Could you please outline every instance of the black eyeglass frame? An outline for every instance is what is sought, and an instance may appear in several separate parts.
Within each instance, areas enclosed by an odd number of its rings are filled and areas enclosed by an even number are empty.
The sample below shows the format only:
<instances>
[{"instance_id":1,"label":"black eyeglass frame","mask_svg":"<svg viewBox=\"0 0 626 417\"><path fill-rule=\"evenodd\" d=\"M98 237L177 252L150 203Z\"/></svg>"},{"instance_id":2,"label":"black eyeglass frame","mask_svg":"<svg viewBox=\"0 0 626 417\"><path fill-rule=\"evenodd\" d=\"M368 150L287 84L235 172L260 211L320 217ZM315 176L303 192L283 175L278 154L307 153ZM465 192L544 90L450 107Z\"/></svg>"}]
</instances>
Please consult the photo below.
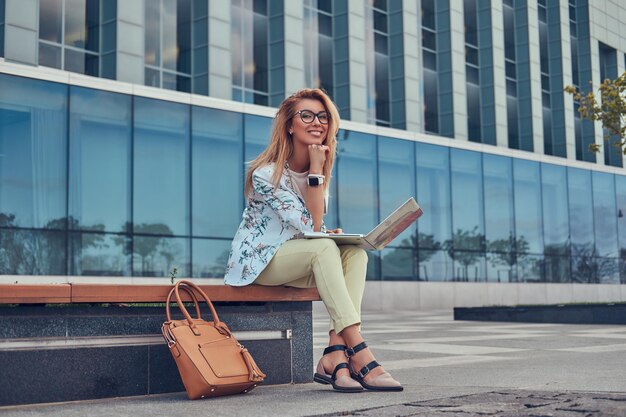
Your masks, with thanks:
<instances>
[{"instance_id":1,"label":"black eyeglass frame","mask_svg":"<svg viewBox=\"0 0 626 417\"><path fill-rule=\"evenodd\" d=\"M295 113L295 114L300 116L301 121L306 124L310 124L314 122L315 118L317 118L320 124L325 125L327 125L330 119L330 118L327 111L321 111L317 113L315 113L312 111L307 109L303 109ZM303 112L307 112L314 117L309 122L305 121L303 116ZM326 117L326 122L324 122L320 119L320 115L325 115Z\"/></svg>"}]
</instances>

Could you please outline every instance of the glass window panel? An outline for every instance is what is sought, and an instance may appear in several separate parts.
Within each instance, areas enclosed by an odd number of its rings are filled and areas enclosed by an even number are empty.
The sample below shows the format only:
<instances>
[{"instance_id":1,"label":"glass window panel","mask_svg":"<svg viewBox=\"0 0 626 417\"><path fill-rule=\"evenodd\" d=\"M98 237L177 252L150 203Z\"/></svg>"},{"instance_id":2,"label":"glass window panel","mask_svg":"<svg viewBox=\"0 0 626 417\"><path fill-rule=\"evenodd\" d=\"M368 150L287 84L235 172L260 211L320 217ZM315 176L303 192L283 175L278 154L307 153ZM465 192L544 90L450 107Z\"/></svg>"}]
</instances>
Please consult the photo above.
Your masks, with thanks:
<instances>
[{"instance_id":1,"label":"glass window panel","mask_svg":"<svg viewBox=\"0 0 626 417\"><path fill-rule=\"evenodd\" d=\"M620 175L615 175L616 200L617 208L617 219L618 233L619 251L619 255L622 259L626 259L626 176Z\"/></svg>"},{"instance_id":2,"label":"glass window panel","mask_svg":"<svg viewBox=\"0 0 626 417\"><path fill-rule=\"evenodd\" d=\"M243 151L242 114L199 107L192 107L192 149L192 228L194 236L219 237L232 238L241 220L241 211L243 207Z\"/></svg>"},{"instance_id":3,"label":"glass window panel","mask_svg":"<svg viewBox=\"0 0 626 417\"><path fill-rule=\"evenodd\" d=\"M102 53L113 51L115 51L116 47L117 37L116 22L114 21L103 25L102 30Z\"/></svg>"},{"instance_id":4,"label":"glass window panel","mask_svg":"<svg viewBox=\"0 0 626 417\"><path fill-rule=\"evenodd\" d=\"M134 232L141 228L143 233L189 235L189 132L190 128L189 107L181 104L136 97L134 101L134 120L135 144L134 148L133 209Z\"/></svg>"},{"instance_id":5,"label":"glass window panel","mask_svg":"<svg viewBox=\"0 0 626 417\"><path fill-rule=\"evenodd\" d=\"M424 48L427 48L436 51L437 47L436 42L436 34L433 32L425 30L423 30L422 33L422 44Z\"/></svg>"},{"instance_id":6,"label":"glass window panel","mask_svg":"<svg viewBox=\"0 0 626 417\"><path fill-rule=\"evenodd\" d=\"M324 11L328 13L332 13L332 0L318 0L317 2L317 6L319 10Z\"/></svg>"},{"instance_id":7,"label":"glass window panel","mask_svg":"<svg viewBox=\"0 0 626 417\"><path fill-rule=\"evenodd\" d=\"M185 238L173 238L158 236L134 236L132 244L133 246L133 255L132 259L133 267L133 276L164 277L169 277L173 268L177 268L179 277L189 276L189 267L190 263L189 254L189 239Z\"/></svg>"},{"instance_id":8,"label":"glass window panel","mask_svg":"<svg viewBox=\"0 0 626 417\"><path fill-rule=\"evenodd\" d=\"M518 159L513 159L514 180L515 221L516 237L519 242L523 240L527 242L528 253L541 254L544 248L543 241L541 186L540 177L540 163ZM528 271L528 267L517 266L523 271ZM520 273L520 279L524 279L524 275Z\"/></svg>"},{"instance_id":9,"label":"glass window panel","mask_svg":"<svg viewBox=\"0 0 626 417\"><path fill-rule=\"evenodd\" d=\"M320 87L332 95L334 85L333 62L333 39L325 36L319 36L319 43L318 70Z\"/></svg>"},{"instance_id":10,"label":"glass window panel","mask_svg":"<svg viewBox=\"0 0 626 417\"><path fill-rule=\"evenodd\" d=\"M593 211L595 231L596 250L595 255L605 257L617 257L617 215L615 195L614 175L600 172L592 172L593 194L594 207Z\"/></svg>"},{"instance_id":11,"label":"glass window panel","mask_svg":"<svg viewBox=\"0 0 626 417\"><path fill-rule=\"evenodd\" d=\"M145 63L149 65L161 66L161 39L160 18L161 14L160 10L161 6L161 0L146 0L145 7ZM146 85L154 85L150 84L146 83Z\"/></svg>"},{"instance_id":12,"label":"glass window panel","mask_svg":"<svg viewBox=\"0 0 626 417\"><path fill-rule=\"evenodd\" d=\"M486 255L487 280L491 282L517 282L517 264L519 256L516 252L488 252Z\"/></svg>"},{"instance_id":13,"label":"glass window panel","mask_svg":"<svg viewBox=\"0 0 626 417\"><path fill-rule=\"evenodd\" d=\"M192 251L193 255L192 272L192 277L197 278L223 278L231 247L231 240L192 239Z\"/></svg>"},{"instance_id":14,"label":"glass window panel","mask_svg":"<svg viewBox=\"0 0 626 417\"><path fill-rule=\"evenodd\" d=\"M56 46L43 43L39 43L39 65L54 68L61 69L62 67L61 56L62 58L62 50L60 46Z\"/></svg>"},{"instance_id":15,"label":"glass window panel","mask_svg":"<svg viewBox=\"0 0 626 417\"><path fill-rule=\"evenodd\" d=\"M544 232L545 254L554 255L569 255L569 225L568 206L567 201L568 197L566 167L548 164L542 164L542 196L543 202Z\"/></svg>"},{"instance_id":16,"label":"glass window panel","mask_svg":"<svg viewBox=\"0 0 626 417\"><path fill-rule=\"evenodd\" d=\"M71 87L70 96L70 158L69 211L72 221L69 226L89 230L124 232L130 232L130 186L132 129L131 124L131 96L78 87Z\"/></svg>"},{"instance_id":17,"label":"glass window panel","mask_svg":"<svg viewBox=\"0 0 626 417\"><path fill-rule=\"evenodd\" d=\"M569 215L571 247L572 255L585 259L593 255L595 241L594 237L593 214L592 189L591 175L590 171L574 168L568 168ZM573 274L577 268L574 268L575 263L573 261Z\"/></svg>"},{"instance_id":18,"label":"glass window panel","mask_svg":"<svg viewBox=\"0 0 626 417\"><path fill-rule=\"evenodd\" d=\"M374 29L378 31L386 33L388 32L387 23L387 15L384 13L379 12L375 10L373 12L374 25Z\"/></svg>"},{"instance_id":19,"label":"glass window panel","mask_svg":"<svg viewBox=\"0 0 626 417\"><path fill-rule=\"evenodd\" d=\"M350 131L341 131L338 137L337 175L338 179L339 225L346 233L368 233L378 222L378 201L376 155L376 136Z\"/></svg>"},{"instance_id":20,"label":"glass window panel","mask_svg":"<svg viewBox=\"0 0 626 417\"><path fill-rule=\"evenodd\" d=\"M419 281L452 281L454 274L454 264L447 251L421 249L418 251L419 265Z\"/></svg>"},{"instance_id":21,"label":"glass window panel","mask_svg":"<svg viewBox=\"0 0 626 417\"><path fill-rule=\"evenodd\" d=\"M65 58L64 69L68 71L94 76L98 76L99 72L99 57L100 56L83 52L66 49L65 52Z\"/></svg>"},{"instance_id":22,"label":"glass window panel","mask_svg":"<svg viewBox=\"0 0 626 417\"><path fill-rule=\"evenodd\" d=\"M486 281L486 273L485 254L480 252L472 251L461 251L456 250L452 251L448 251L449 255L453 258L454 264L453 281L470 282L479 282Z\"/></svg>"},{"instance_id":23,"label":"glass window panel","mask_svg":"<svg viewBox=\"0 0 626 417\"><path fill-rule=\"evenodd\" d=\"M544 262L545 276L545 281L553 283L567 283L571 282L570 261L570 256L545 256Z\"/></svg>"},{"instance_id":24,"label":"glass window panel","mask_svg":"<svg viewBox=\"0 0 626 417\"><path fill-rule=\"evenodd\" d=\"M511 158L487 154L483 154L484 193L485 221L485 234L487 247L490 252L511 252L515 251L514 217L512 171L512 163Z\"/></svg>"},{"instance_id":25,"label":"glass window panel","mask_svg":"<svg viewBox=\"0 0 626 417\"><path fill-rule=\"evenodd\" d=\"M389 36L378 33L374 33L375 49L376 52L380 54L387 55L388 53L388 37Z\"/></svg>"},{"instance_id":26,"label":"glass window panel","mask_svg":"<svg viewBox=\"0 0 626 417\"><path fill-rule=\"evenodd\" d=\"M466 76L467 82L472 84L477 87L478 86L480 82L479 77L479 70L476 66L466 65ZM471 92L470 92L468 87L468 94L471 94L476 95Z\"/></svg>"},{"instance_id":27,"label":"glass window panel","mask_svg":"<svg viewBox=\"0 0 626 417\"><path fill-rule=\"evenodd\" d=\"M452 240L446 243L446 247L452 247L456 250L474 250L479 251L484 250L485 229L484 224L484 206L482 176L482 167L481 154L476 152L455 149L451 149L451 176L453 232Z\"/></svg>"},{"instance_id":28,"label":"glass window panel","mask_svg":"<svg viewBox=\"0 0 626 417\"><path fill-rule=\"evenodd\" d=\"M245 154L245 164L252 162L269 144L269 140L272 124L272 119L265 117L244 114L244 132Z\"/></svg>"},{"instance_id":29,"label":"glass window panel","mask_svg":"<svg viewBox=\"0 0 626 417\"><path fill-rule=\"evenodd\" d=\"M70 262L72 267L71 274L83 276L130 276L130 237L121 235L86 233L74 233L70 235Z\"/></svg>"},{"instance_id":30,"label":"glass window panel","mask_svg":"<svg viewBox=\"0 0 626 417\"><path fill-rule=\"evenodd\" d=\"M161 86L160 79L160 72L157 70L145 67L145 85L150 86L156 87L160 87Z\"/></svg>"},{"instance_id":31,"label":"glass window panel","mask_svg":"<svg viewBox=\"0 0 626 417\"><path fill-rule=\"evenodd\" d=\"M381 220L385 218L410 197L415 197L415 167L414 146L413 142L402 140L382 137L378 137L379 189L379 200ZM397 237L392 244L396 246L403 246L416 247L415 237L416 233L416 224L414 223Z\"/></svg>"},{"instance_id":32,"label":"glass window panel","mask_svg":"<svg viewBox=\"0 0 626 417\"><path fill-rule=\"evenodd\" d=\"M192 41L191 37L192 25L192 11L191 0L177 0L176 5L176 51L177 55L176 60L176 70L181 73L186 74L191 74L191 61Z\"/></svg>"},{"instance_id":33,"label":"glass window panel","mask_svg":"<svg viewBox=\"0 0 626 417\"><path fill-rule=\"evenodd\" d=\"M597 271L596 279L593 283L608 284L620 284L619 259L609 258L601 258L597 257L595 260L595 264Z\"/></svg>"},{"instance_id":34,"label":"glass window panel","mask_svg":"<svg viewBox=\"0 0 626 417\"><path fill-rule=\"evenodd\" d=\"M177 69L178 54L179 52L177 45L177 0L161 0L161 6L160 10L161 14L161 37L162 67L173 71Z\"/></svg>"},{"instance_id":35,"label":"glass window panel","mask_svg":"<svg viewBox=\"0 0 626 417\"><path fill-rule=\"evenodd\" d=\"M479 59L478 48L467 46L465 47L466 59L466 63L471 64L474 66L478 66L479 64Z\"/></svg>"},{"instance_id":36,"label":"glass window panel","mask_svg":"<svg viewBox=\"0 0 626 417\"><path fill-rule=\"evenodd\" d=\"M380 267L380 251L367 251L368 259L368 263L366 275L366 280L381 280Z\"/></svg>"},{"instance_id":37,"label":"glass window panel","mask_svg":"<svg viewBox=\"0 0 626 417\"><path fill-rule=\"evenodd\" d=\"M324 218L324 223L326 227L332 229L337 227L338 223L338 213L337 182L336 177L337 169L337 163L335 163L331 175L331 180L330 184L328 204L327 208L327 212Z\"/></svg>"},{"instance_id":38,"label":"glass window panel","mask_svg":"<svg viewBox=\"0 0 626 417\"><path fill-rule=\"evenodd\" d=\"M5 229L0 232L0 275L66 275L66 233L35 230L15 230Z\"/></svg>"},{"instance_id":39,"label":"glass window panel","mask_svg":"<svg viewBox=\"0 0 626 417\"><path fill-rule=\"evenodd\" d=\"M375 87L376 89L375 94L376 118L378 121L389 122L390 118L389 99L390 99L389 84L389 76L388 72L389 68L389 59L387 56L377 53L375 56Z\"/></svg>"},{"instance_id":40,"label":"glass window panel","mask_svg":"<svg viewBox=\"0 0 626 417\"><path fill-rule=\"evenodd\" d=\"M269 20L267 16L255 13L253 19L253 61L245 65L251 65L254 72L253 75L253 89L260 92L268 92L269 84L269 65L268 48L269 44L268 35L268 26Z\"/></svg>"},{"instance_id":41,"label":"glass window panel","mask_svg":"<svg viewBox=\"0 0 626 417\"><path fill-rule=\"evenodd\" d=\"M435 30L436 25L435 12L435 7L434 0L422 0L421 5L422 11L421 18L423 27L428 28Z\"/></svg>"},{"instance_id":42,"label":"glass window panel","mask_svg":"<svg viewBox=\"0 0 626 417\"><path fill-rule=\"evenodd\" d=\"M62 40L62 0L40 0L39 5L39 39L61 44Z\"/></svg>"},{"instance_id":43,"label":"glass window panel","mask_svg":"<svg viewBox=\"0 0 626 417\"><path fill-rule=\"evenodd\" d=\"M580 256L571 256L571 278L573 283L592 283L597 282L597 268L596 259L590 255L590 252L585 252Z\"/></svg>"},{"instance_id":44,"label":"glass window panel","mask_svg":"<svg viewBox=\"0 0 626 417\"><path fill-rule=\"evenodd\" d=\"M423 71L424 81L424 113L425 131L433 133L438 133L439 131L438 87L437 73L435 71L425 70Z\"/></svg>"},{"instance_id":45,"label":"glass window panel","mask_svg":"<svg viewBox=\"0 0 626 417\"><path fill-rule=\"evenodd\" d=\"M100 18L99 16L100 0L65 0L65 20L64 25L65 29L64 44L95 52L99 52L99 26Z\"/></svg>"},{"instance_id":46,"label":"glass window panel","mask_svg":"<svg viewBox=\"0 0 626 417\"><path fill-rule=\"evenodd\" d=\"M518 280L521 282L544 282L544 258L540 255L529 255L527 254L519 256L517 263L517 270Z\"/></svg>"},{"instance_id":47,"label":"glass window panel","mask_svg":"<svg viewBox=\"0 0 626 417\"><path fill-rule=\"evenodd\" d=\"M418 221L419 239L419 248L440 249L443 243L451 238L451 214L450 179L449 148L433 145L416 143L417 191L418 201L426 214Z\"/></svg>"},{"instance_id":48,"label":"glass window panel","mask_svg":"<svg viewBox=\"0 0 626 417\"><path fill-rule=\"evenodd\" d=\"M468 128L468 137L470 141L481 142L481 122L480 99L480 86L470 83L468 78L468 83L466 83L467 91Z\"/></svg>"},{"instance_id":49,"label":"glass window panel","mask_svg":"<svg viewBox=\"0 0 626 417\"><path fill-rule=\"evenodd\" d=\"M332 18L331 16L320 13L318 13L318 27L319 33L327 36L332 37Z\"/></svg>"},{"instance_id":50,"label":"glass window panel","mask_svg":"<svg viewBox=\"0 0 626 417\"><path fill-rule=\"evenodd\" d=\"M67 132L67 85L5 75L0 75L0 215L9 216L12 226L43 228L65 228L66 208Z\"/></svg>"},{"instance_id":51,"label":"glass window panel","mask_svg":"<svg viewBox=\"0 0 626 417\"><path fill-rule=\"evenodd\" d=\"M389 281L396 280L407 281L416 279L414 271L414 265L417 265L417 251L413 249L389 248L384 248L381 254L381 279Z\"/></svg>"},{"instance_id":52,"label":"glass window panel","mask_svg":"<svg viewBox=\"0 0 626 417\"><path fill-rule=\"evenodd\" d=\"M424 67L436 71L437 67L437 55L434 53L423 49L423 53Z\"/></svg>"},{"instance_id":53,"label":"glass window panel","mask_svg":"<svg viewBox=\"0 0 626 417\"><path fill-rule=\"evenodd\" d=\"M4 32L5 12L5 0L0 0L0 57L4 57Z\"/></svg>"}]
</instances>

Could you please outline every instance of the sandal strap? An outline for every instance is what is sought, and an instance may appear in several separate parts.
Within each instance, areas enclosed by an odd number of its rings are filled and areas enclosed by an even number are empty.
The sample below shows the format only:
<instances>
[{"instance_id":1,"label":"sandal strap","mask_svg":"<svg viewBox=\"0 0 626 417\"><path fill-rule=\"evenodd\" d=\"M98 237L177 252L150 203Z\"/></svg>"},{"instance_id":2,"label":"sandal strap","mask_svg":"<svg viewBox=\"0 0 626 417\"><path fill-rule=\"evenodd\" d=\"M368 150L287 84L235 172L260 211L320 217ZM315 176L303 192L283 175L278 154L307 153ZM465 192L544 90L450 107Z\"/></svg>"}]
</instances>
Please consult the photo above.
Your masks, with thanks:
<instances>
[{"instance_id":1,"label":"sandal strap","mask_svg":"<svg viewBox=\"0 0 626 417\"><path fill-rule=\"evenodd\" d=\"M349 358L364 349L368 347L366 343L367 342L362 342L351 348L346 348L345 351L346 356Z\"/></svg>"},{"instance_id":2,"label":"sandal strap","mask_svg":"<svg viewBox=\"0 0 626 417\"><path fill-rule=\"evenodd\" d=\"M324 349L323 354L324 355L325 355L332 352L341 350L344 351L348 347L344 345L331 345Z\"/></svg>"},{"instance_id":3,"label":"sandal strap","mask_svg":"<svg viewBox=\"0 0 626 417\"><path fill-rule=\"evenodd\" d=\"M331 376L332 380L336 380L336 375L339 370L344 369L349 369L348 363L344 362L343 363L339 363L335 368Z\"/></svg>"},{"instance_id":4,"label":"sandal strap","mask_svg":"<svg viewBox=\"0 0 626 417\"><path fill-rule=\"evenodd\" d=\"M366 365L359 371L357 375L361 378L363 378L372 370L379 366L382 366L376 361L372 361Z\"/></svg>"}]
</instances>

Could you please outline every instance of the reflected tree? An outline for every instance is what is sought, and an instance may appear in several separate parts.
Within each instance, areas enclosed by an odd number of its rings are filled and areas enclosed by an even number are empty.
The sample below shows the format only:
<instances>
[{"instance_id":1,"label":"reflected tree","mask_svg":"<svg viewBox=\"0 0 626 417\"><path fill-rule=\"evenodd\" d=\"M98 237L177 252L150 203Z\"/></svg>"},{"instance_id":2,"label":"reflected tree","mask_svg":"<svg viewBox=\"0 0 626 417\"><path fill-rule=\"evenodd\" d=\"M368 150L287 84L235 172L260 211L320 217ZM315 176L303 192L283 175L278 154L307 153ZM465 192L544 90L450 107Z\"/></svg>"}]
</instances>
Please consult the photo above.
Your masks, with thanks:
<instances>
[{"instance_id":1,"label":"reflected tree","mask_svg":"<svg viewBox=\"0 0 626 417\"><path fill-rule=\"evenodd\" d=\"M164 261L165 265L163 267L164 273L171 270L174 262L180 252L179 245L171 241L169 237L173 235L172 230L167 225L160 223L139 223L131 226L127 224L125 230L131 230L136 234L133 238L132 251L127 242L127 236L116 236L113 240L116 244L121 246L125 254L129 254L139 257L141 262L141 268L140 275L144 276L149 275L155 275L161 272L156 270L156 266L159 260Z\"/></svg>"},{"instance_id":2,"label":"reflected tree","mask_svg":"<svg viewBox=\"0 0 626 417\"><path fill-rule=\"evenodd\" d=\"M489 253L488 258L493 267L504 266L508 274L508 282L517 280L514 267L520 262L524 262L529 250L529 243L522 235L517 239L511 231L508 238L490 241L486 241L486 246ZM499 273L496 281L501 282Z\"/></svg>"},{"instance_id":3,"label":"reflected tree","mask_svg":"<svg viewBox=\"0 0 626 417\"><path fill-rule=\"evenodd\" d=\"M442 248L446 251L452 260L459 263L462 267L462 274L455 279L461 281L469 281L469 267L477 263L484 254L486 243L485 235L478 232L478 225L471 230L466 230L458 229L453 233L452 238L443 242ZM478 275L474 280L478 280Z\"/></svg>"},{"instance_id":4,"label":"reflected tree","mask_svg":"<svg viewBox=\"0 0 626 417\"><path fill-rule=\"evenodd\" d=\"M411 279L415 276L420 263L425 263L435 255L437 251L441 250L441 243L436 240L432 234L421 233L417 233L401 240L399 244L402 248L396 248L391 251L383 258L384 264L385 272L390 275L400 276L406 279L406 272L410 267L411 271ZM418 278L428 280L427 276Z\"/></svg>"}]
</instances>

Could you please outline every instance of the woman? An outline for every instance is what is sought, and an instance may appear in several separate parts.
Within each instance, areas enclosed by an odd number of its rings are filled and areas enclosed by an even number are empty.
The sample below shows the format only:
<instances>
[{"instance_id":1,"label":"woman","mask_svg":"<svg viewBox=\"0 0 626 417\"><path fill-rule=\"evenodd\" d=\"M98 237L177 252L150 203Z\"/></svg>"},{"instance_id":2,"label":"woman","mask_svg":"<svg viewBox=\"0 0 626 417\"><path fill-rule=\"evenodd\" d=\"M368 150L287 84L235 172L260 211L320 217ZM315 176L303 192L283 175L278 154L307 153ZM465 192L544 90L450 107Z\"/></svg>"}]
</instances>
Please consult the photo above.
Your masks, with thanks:
<instances>
[{"instance_id":1,"label":"woman","mask_svg":"<svg viewBox=\"0 0 626 417\"><path fill-rule=\"evenodd\" d=\"M233 242L225 276L225 284L236 286L255 284L271 286L285 285L300 288L317 287L331 318L329 345L317 366L314 381L332 385L335 390L343 392L358 392L367 389L381 391L400 391L404 388L376 362L360 333L360 309L365 283L367 256L364 250L355 246L337 246L332 239L299 239L303 232L312 231L340 234L341 229L327 230L323 223L330 176L334 162L339 124L339 114L334 104L321 89L303 89L283 101L275 117L269 147L252 162L246 175L245 192L248 203Z\"/></svg>"}]
</instances>

